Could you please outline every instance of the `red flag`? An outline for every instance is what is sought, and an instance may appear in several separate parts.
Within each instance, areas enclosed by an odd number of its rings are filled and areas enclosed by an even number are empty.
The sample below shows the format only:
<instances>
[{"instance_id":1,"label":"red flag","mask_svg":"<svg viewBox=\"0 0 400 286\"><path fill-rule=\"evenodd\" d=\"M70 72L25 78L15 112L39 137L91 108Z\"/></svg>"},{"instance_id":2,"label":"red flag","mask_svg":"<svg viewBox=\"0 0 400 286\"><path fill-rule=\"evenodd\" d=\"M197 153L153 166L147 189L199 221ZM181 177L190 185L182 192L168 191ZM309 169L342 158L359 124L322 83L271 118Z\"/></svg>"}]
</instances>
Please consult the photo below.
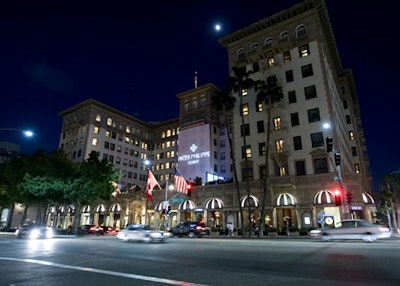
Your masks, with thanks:
<instances>
[{"instance_id":1,"label":"red flag","mask_svg":"<svg viewBox=\"0 0 400 286\"><path fill-rule=\"evenodd\" d=\"M147 184L146 193L146 197L148 201L152 201L152 192L154 187L158 185L159 187L159 184L154 176L150 170L149 169ZM161 187L160 188L161 190Z\"/></svg>"},{"instance_id":2,"label":"red flag","mask_svg":"<svg viewBox=\"0 0 400 286\"><path fill-rule=\"evenodd\" d=\"M187 183L185 179L183 177L179 172L177 168L175 168L174 180L175 182L175 188L177 192L181 192L187 194Z\"/></svg>"}]
</instances>

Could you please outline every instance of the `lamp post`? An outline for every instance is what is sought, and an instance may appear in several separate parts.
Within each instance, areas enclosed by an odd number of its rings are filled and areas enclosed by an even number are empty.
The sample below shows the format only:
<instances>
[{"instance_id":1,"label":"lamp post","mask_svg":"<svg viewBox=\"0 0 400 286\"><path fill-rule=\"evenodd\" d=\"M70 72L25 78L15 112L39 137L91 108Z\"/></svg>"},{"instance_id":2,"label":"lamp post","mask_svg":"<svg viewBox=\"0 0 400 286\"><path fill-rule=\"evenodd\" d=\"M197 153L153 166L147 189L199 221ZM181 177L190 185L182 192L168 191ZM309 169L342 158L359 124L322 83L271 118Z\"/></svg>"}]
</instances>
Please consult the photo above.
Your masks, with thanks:
<instances>
[{"instance_id":1,"label":"lamp post","mask_svg":"<svg viewBox=\"0 0 400 286\"><path fill-rule=\"evenodd\" d=\"M0 131L18 131L23 133L26 137L30 137L34 136L34 133L30 130L26 130L15 128L0 128Z\"/></svg>"}]
</instances>

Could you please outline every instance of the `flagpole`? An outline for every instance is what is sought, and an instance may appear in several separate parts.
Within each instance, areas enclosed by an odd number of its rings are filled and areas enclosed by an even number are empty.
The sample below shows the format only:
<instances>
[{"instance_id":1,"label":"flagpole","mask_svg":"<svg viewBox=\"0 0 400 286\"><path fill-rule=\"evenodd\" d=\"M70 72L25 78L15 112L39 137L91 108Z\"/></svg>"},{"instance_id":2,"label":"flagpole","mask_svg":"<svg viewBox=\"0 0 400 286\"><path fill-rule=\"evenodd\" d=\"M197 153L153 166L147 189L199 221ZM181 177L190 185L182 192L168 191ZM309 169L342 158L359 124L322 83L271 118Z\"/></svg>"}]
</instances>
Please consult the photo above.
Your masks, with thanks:
<instances>
[{"instance_id":1,"label":"flagpole","mask_svg":"<svg viewBox=\"0 0 400 286\"><path fill-rule=\"evenodd\" d=\"M168 223L167 218L167 214L169 205L168 198L168 176L166 179L165 196L165 208L166 206L164 217L164 230L167 231L167 227Z\"/></svg>"}]
</instances>

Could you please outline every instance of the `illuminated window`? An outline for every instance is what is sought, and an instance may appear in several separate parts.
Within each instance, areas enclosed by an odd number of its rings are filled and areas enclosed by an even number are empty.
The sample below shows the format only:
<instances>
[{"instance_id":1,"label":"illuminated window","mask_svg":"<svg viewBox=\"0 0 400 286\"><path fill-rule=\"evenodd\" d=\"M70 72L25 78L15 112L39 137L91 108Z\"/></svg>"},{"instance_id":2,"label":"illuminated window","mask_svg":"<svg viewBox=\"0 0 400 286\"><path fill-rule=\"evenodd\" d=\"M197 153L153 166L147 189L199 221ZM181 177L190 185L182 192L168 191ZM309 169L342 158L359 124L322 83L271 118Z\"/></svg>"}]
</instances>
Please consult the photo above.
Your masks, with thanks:
<instances>
[{"instance_id":1,"label":"illuminated window","mask_svg":"<svg viewBox=\"0 0 400 286\"><path fill-rule=\"evenodd\" d=\"M130 138L126 136L125 137L125 141L126 143L130 143Z\"/></svg>"},{"instance_id":2,"label":"illuminated window","mask_svg":"<svg viewBox=\"0 0 400 286\"><path fill-rule=\"evenodd\" d=\"M261 142L260 144L259 142L259 155L261 156L265 156L266 154L266 144L265 142Z\"/></svg>"},{"instance_id":3,"label":"illuminated window","mask_svg":"<svg viewBox=\"0 0 400 286\"><path fill-rule=\"evenodd\" d=\"M304 46L299 47L299 56L301 57L305 57L311 54L310 53L309 47L308 45L304 45Z\"/></svg>"},{"instance_id":4,"label":"illuminated window","mask_svg":"<svg viewBox=\"0 0 400 286\"><path fill-rule=\"evenodd\" d=\"M275 117L274 119L273 117L274 130L277 130L281 129L281 118L279 117Z\"/></svg>"},{"instance_id":5,"label":"illuminated window","mask_svg":"<svg viewBox=\"0 0 400 286\"><path fill-rule=\"evenodd\" d=\"M164 130L161 135L161 138L165 138L166 136L166 134Z\"/></svg>"},{"instance_id":6,"label":"illuminated window","mask_svg":"<svg viewBox=\"0 0 400 286\"><path fill-rule=\"evenodd\" d=\"M96 120L95 118L96 122L101 122L101 116L100 115L96 115Z\"/></svg>"},{"instance_id":7,"label":"illuminated window","mask_svg":"<svg viewBox=\"0 0 400 286\"><path fill-rule=\"evenodd\" d=\"M98 138L93 138L92 140L92 144L93 146L97 146L98 144Z\"/></svg>"},{"instance_id":8,"label":"illuminated window","mask_svg":"<svg viewBox=\"0 0 400 286\"><path fill-rule=\"evenodd\" d=\"M256 100L256 112L262 112L263 110L263 106L262 102L257 102Z\"/></svg>"},{"instance_id":9,"label":"illuminated window","mask_svg":"<svg viewBox=\"0 0 400 286\"><path fill-rule=\"evenodd\" d=\"M131 131L129 126L126 126L125 132L128 133L132 132Z\"/></svg>"},{"instance_id":10,"label":"illuminated window","mask_svg":"<svg viewBox=\"0 0 400 286\"><path fill-rule=\"evenodd\" d=\"M291 60L291 56L290 51L285 51L283 54L283 59L284 63L290 62Z\"/></svg>"},{"instance_id":11,"label":"illuminated window","mask_svg":"<svg viewBox=\"0 0 400 286\"><path fill-rule=\"evenodd\" d=\"M171 147L171 141L166 141L166 148Z\"/></svg>"},{"instance_id":12,"label":"illuminated window","mask_svg":"<svg viewBox=\"0 0 400 286\"><path fill-rule=\"evenodd\" d=\"M107 118L107 126L112 126L113 124L112 118L108 117L110 118Z\"/></svg>"},{"instance_id":13,"label":"illuminated window","mask_svg":"<svg viewBox=\"0 0 400 286\"><path fill-rule=\"evenodd\" d=\"M270 57L269 59L268 57L268 67L274 67L275 62L274 57Z\"/></svg>"},{"instance_id":14,"label":"illuminated window","mask_svg":"<svg viewBox=\"0 0 400 286\"><path fill-rule=\"evenodd\" d=\"M242 89L242 97L244 97L248 95L248 90L246 89Z\"/></svg>"},{"instance_id":15,"label":"illuminated window","mask_svg":"<svg viewBox=\"0 0 400 286\"><path fill-rule=\"evenodd\" d=\"M169 128L166 132L166 137L170 137L171 135L171 131Z\"/></svg>"},{"instance_id":16,"label":"illuminated window","mask_svg":"<svg viewBox=\"0 0 400 286\"><path fill-rule=\"evenodd\" d=\"M354 134L354 132L353 131L349 131L349 140L354 140L355 139Z\"/></svg>"},{"instance_id":17,"label":"illuminated window","mask_svg":"<svg viewBox=\"0 0 400 286\"><path fill-rule=\"evenodd\" d=\"M241 109L241 116L247 116L249 113L249 107L247 103L246 104L242 104Z\"/></svg>"},{"instance_id":18,"label":"illuminated window","mask_svg":"<svg viewBox=\"0 0 400 286\"><path fill-rule=\"evenodd\" d=\"M94 132L95 134L99 134L99 129L101 129L97 126L94 127Z\"/></svg>"},{"instance_id":19,"label":"illuminated window","mask_svg":"<svg viewBox=\"0 0 400 286\"><path fill-rule=\"evenodd\" d=\"M282 153L284 150L284 143L283 139L280 139L275 141L276 151L278 153Z\"/></svg>"},{"instance_id":20,"label":"illuminated window","mask_svg":"<svg viewBox=\"0 0 400 286\"><path fill-rule=\"evenodd\" d=\"M357 162L355 165L354 163L354 169L355 173L360 173L360 166Z\"/></svg>"},{"instance_id":21,"label":"illuminated window","mask_svg":"<svg viewBox=\"0 0 400 286\"><path fill-rule=\"evenodd\" d=\"M247 144L246 149L243 145L242 148L242 158L246 158L244 157L251 158L252 156L251 147L252 146L248 145Z\"/></svg>"},{"instance_id":22,"label":"illuminated window","mask_svg":"<svg viewBox=\"0 0 400 286\"><path fill-rule=\"evenodd\" d=\"M286 174L286 167L284 166L280 166L279 169L279 175L281 176L285 176Z\"/></svg>"}]
</instances>

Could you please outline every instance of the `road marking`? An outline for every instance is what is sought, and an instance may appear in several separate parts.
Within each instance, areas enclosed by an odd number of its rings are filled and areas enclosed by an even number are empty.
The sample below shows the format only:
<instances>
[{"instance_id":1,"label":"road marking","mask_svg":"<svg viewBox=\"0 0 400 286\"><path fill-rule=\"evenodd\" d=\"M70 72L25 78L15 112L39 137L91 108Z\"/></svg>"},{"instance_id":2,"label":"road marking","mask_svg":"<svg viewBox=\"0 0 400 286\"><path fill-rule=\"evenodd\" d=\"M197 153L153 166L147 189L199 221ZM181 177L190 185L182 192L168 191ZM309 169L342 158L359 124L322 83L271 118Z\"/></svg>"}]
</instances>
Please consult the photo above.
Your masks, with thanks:
<instances>
[{"instance_id":1,"label":"road marking","mask_svg":"<svg viewBox=\"0 0 400 286\"><path fill-rule=\"evenodd\" d=\"M161 283L172 285L191 286L208 286L210 285L192 283L183 281L168 279L154 277L142 275L126 273L104 270L87 267L74 266L40 260L30 259L24 259L4 257L0 257L0 260L15 261L28 263L32 263L49 266L57 267L67 269L71 269L79 271L83 271L103 274L127 278L132 279L142 280Z\"/></svg>"}]
</instances>

